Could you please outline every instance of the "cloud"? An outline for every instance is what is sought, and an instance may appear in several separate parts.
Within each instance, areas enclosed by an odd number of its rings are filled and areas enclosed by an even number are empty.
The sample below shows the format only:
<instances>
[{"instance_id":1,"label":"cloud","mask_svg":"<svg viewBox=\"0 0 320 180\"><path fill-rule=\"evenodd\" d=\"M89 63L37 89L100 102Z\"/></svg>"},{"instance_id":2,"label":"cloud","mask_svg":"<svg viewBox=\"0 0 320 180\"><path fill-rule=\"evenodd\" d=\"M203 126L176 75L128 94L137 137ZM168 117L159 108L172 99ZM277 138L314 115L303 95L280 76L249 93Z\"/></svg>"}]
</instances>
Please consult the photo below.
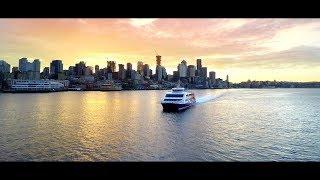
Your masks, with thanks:
<instances>
[{"instance_id":1,"label":"cloud","mask_svg":"<svg viewBox=\"0 0 320 180\"><path fill-rule=\"evenodd\" d=\"M276 52L272 52L261 55L229 56L225 56L219 57L211 56L203 57L209 60L208 64L214 65L218 65L219 67L236 68L249 68L253 67L258 68L268 68L275 69L284 68L307 67L320 67L320 47L304 46L298 46L287 50Z\"/></svg>"},{"instance_id":2,"label":"cloud","mask_svg":"<svg viewBox=\"0 0 320 180\"><path fill-rule=\"evenodd\" d=\"M184 58L193 63L195 59L201 57L208 66L226 68L230 67L243 68L253 67L260 68L272 68L314 66L319 66L319 52L318 44L320 44L320 19L314 19L113 19L0 19L1 35L0 49L2 57L6 57L11 64L16 64L19 57L30 56L45 59L49 62L51 58L59 58L64 60L66 66L73 64L81 57L97 60L91 60L92 66L96 62L104 63L106 55L117 54L118 58L124 57L133 63L141 59L146 63L154 66L154 48L163 56L163 64L173 69Z\"/></svg>"},{"instance_id":3,"label":"cloud","mask_svg":"<svg viewBox=\"0 0 320 180\"><path fill-rule=\"evenodd\" d=\"M139 27L151 24L152 23L156 20L158 19L146 18L139 18L137 19L130 19L129 23L134 26L137 27Z\"/></svg>"},{"instance_id":4,"label":"cloud","mask_svg":"<svg viewBox=\"0 0 320 180\"><path fill-rule=\"evenodd\" d=\"M83 19L78 19L78 22L82 24L87 24L87 21Z\"/></svg>"}]
</instances>

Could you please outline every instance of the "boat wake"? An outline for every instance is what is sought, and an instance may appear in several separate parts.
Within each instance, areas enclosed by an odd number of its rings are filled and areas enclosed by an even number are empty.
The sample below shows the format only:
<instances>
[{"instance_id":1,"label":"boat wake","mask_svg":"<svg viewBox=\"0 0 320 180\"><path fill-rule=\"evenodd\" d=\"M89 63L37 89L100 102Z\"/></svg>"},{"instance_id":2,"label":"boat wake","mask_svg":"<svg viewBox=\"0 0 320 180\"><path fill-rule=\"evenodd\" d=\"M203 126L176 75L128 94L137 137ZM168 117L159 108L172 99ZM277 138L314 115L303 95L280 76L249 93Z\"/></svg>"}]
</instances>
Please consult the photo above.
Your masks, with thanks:
<instances>
[{"instance_id":1,"label":"boat wake","mask_svg":"<svg viewBox=\"0 0 320 180\"><path fill-rule=\"evenodd\" d=\"M200 97L199 96L196 100L196 104L200 104L208 102L216 99L219 98L225 94L226 93L222 93L218 95L208 95Z\"/></svg>"}]
</instances>

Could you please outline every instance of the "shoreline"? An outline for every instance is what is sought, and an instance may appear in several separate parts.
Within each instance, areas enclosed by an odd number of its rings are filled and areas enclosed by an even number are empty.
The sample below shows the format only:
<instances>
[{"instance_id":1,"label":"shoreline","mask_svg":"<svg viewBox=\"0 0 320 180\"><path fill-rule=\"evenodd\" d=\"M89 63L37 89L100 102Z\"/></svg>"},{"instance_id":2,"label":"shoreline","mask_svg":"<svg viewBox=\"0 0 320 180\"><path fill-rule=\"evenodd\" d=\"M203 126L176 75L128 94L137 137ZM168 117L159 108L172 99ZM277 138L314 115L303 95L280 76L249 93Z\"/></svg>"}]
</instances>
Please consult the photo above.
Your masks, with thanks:
<instances>
[{"instance_id":1,"label":"shoreline","mask_svg":"<svg viewBox=\"0 0 320 180\"><path fill-rule=\"evenodd\" d=\"M90 92L94 91L105 92L117 92L126 91L124 92L133 91L158 91L171 90L169 89L126 89L122 90L116 90L112 91L100 90L69 90L51 91L16 91L16 92L4 90L0 90L0 93L13 94L21 94L38 93L49 93L68 92ZM261 89L270 89L268 90L277 89L320 89L319 87L300 87L302 88L297 87L293 88L288 88L281 87L277 88L208 88L190 89L187 90L218 90L237 89L250 89L254 90Z\"/></svg>"}]
</instances>

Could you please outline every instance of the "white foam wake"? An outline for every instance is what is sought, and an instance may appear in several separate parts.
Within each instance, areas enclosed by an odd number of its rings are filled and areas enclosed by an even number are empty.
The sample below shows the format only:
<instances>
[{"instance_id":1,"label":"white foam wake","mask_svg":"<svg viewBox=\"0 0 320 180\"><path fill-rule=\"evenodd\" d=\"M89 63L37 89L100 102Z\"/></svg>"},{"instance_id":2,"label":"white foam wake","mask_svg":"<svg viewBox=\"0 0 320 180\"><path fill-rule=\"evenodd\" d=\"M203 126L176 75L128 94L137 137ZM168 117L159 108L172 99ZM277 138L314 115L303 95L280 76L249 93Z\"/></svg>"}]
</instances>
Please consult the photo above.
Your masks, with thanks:
<instances>
[{"instance_id":1,"label":"white foam wake","mask_svg":"<svg viewBox=\"0 0 320 180\"><path fill-rule=\"evenodd\" d=\"M200 97L197 97L196 102L197 104L204 103L214 100L224 95L224 93L222 93L218 95L213 96L215 95L208 95Z\"/></svg>"}]
</instances>

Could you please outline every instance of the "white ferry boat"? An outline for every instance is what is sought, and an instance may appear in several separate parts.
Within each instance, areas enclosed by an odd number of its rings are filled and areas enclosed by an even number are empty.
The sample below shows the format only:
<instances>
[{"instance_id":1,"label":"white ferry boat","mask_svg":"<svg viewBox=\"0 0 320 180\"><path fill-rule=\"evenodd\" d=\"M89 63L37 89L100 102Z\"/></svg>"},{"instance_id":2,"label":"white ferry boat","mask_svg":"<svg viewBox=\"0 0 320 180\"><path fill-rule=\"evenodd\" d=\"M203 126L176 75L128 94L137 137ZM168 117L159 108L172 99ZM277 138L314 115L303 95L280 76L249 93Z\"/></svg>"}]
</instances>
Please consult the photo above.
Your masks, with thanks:
<instances>
[{"instance_id":1,"label":"white ferry boat","mask_svg":"<svg viewBox=\"0 0 320 180\"><path fill-rule=\"evenodd\" d=\"M161 102L164 111L178 111L186 109L192 106L196 103L196 99L195 98L194 93L189 92L184 89L186 88L182 88L178 87L180 88L172 88L172 91L168 92L167 92L165 96Z\"/></svg>"},{"instance_id":2,"label":"white ferry boat","mask_svg":"<svg viewBox=\"0 0 320 180\"><path fill-rule=\"evenodd\" d=\"M62 83L50 80L26 80L14 79L8 81L9 89L6 90L6 92L49 92L60 91L64 90L64 84L62 84Z\"/></svg>"}]
</instances>

